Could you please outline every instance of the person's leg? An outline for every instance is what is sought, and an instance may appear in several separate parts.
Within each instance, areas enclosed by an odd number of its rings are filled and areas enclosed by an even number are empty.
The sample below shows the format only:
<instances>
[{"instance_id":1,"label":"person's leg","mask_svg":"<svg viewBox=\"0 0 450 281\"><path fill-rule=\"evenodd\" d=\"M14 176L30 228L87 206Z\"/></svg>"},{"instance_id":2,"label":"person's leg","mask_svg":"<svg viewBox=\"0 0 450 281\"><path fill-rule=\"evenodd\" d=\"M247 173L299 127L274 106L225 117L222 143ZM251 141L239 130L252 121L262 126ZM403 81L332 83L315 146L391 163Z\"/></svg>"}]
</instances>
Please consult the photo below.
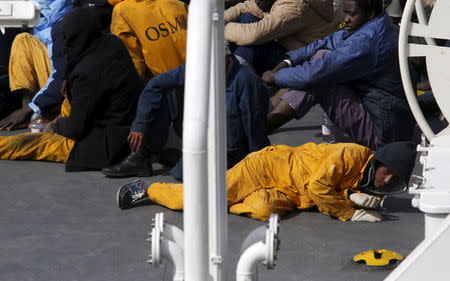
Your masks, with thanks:
<instances>
[{"instance_id":1,"label":"person's leg","mask_svg":"<svg viewBox=\"0 0 450 281\"><path fill-rule=\"evenodd\" d=\"M232 162L229 161L229 168L238 162L250 152L257 151L269 145L270 141L265 131L265 127L267 119L267 115L269 98L267 89L262 85L255 82L257 81L248 81L248 85L240 91L227 93L227 150L230 157L230 153L239 156L234 158ZM241 153L234 153L240 149Z\"/></svg>"},{"instance_id":2,"label":"person's leg","mask_svg":"<svg viewBox=\"0 0 450 281\"><path fill-rule=\"evenodd\" d=\"M281 89L271 100L272 104L277 104L274 108L269 114L268 118L267 127L268 133L280 127L289 121L294 118L298 119L304 116L316 103L314 97L310 95L303 91L291 90ZM322 49L316 52L311 58L311 60L321 59L327 54L331 52L330 50Z\"/></svg>"},{"instance_id":3,"label":"person's leg","mask_svg":"<svg viewBox=\"0 0 450 281\"><path fill-rule=\"evenodd\" d=\"M22 89L28 89L34 93L36 92L45 85L51 72L50 58L49 58L46 46L37 38L27 33L22 33L16 36L13 42L11 52L9 64L9 74L11 91L14 91Z\"/></svg>"},{"instance_id":4,"label":"person's leg","mask_svg":"<svg viewBox=\"0 0 450 281\"><path fill-rule=\"evenodd\" d=\"M22 100L21 108L17 109L4 119L0 121L0 129L15 129L26 128L29 122L29 118L32 112L28 105L35 93L46 84L48 78L51 72L50 59L48 55L46 46L36 38L27 33L22 33L16 36L12 44L11 53L9 63L9 82L12 94L18 95Z\"/></svg>"},{"instance_id":5,"label":"person's leg","mask_svg":"<svg viewBox=\"0 0 450 281\"><path fill-rule=\"evenodd\" d=\"M248 63L247 64L252 67L255 60L255 48L252 46L240 46L233 43L232 43L230 47L234 55L238 57L239 62L243 61L240 59L244 59L244 64ZM245 24L254 23L260 21L261 19L249 13L245 13L240 15L237 21L237 23Z\"/></svg>"},{"instance_id":6,"label":"person's leg","mask_svg":"<svg viewBox=\"0 0 450 281\"><path fill-rule=\"evenodd\" d=\"M167 183L157 182L159 183L154 183L148 186L147 191L147 195L150 200L155 203L166 207L173 210L183 210L183 185L174 183Z\"/></svg>"},{"instance_id":7,"label":"person's leg","mask_svg":"<svg viewBox=\"0 0 450 281\"><path fill-rule=\"evenodd\" d=\"M66 163L69 154L74 145L74 141L54 133L24 133L16 135L0 137L0 159L7 160L36 160L57 162Z\"/></svg>"},{"instance_id":8,"label":"person's leg","mask_svg":"<svg viewBox=\"0 0 450 281\"><path fill-rule=\"evenodd\" d=\"M137 153L132 151L127 157L117 164L102 169L103 174L109 177L120 177L143 176L152 176L153 174L152 159L154 155L162 151L168 139L169 127L171 121L169 104L167 95L164 95L161 100L159 109L153 120L149 122L145 132L144 149Z\"/></svg>"},{"instance_id":9,"label":"person's leg","mask_svg":"<svg viewBox=\"0 0 450 281\"><path fill-rule=\"evenodd\" d=\"M271 213L277 213L283 216L297 207L293 200L291 200L287 194L291 193L291 199L296 191L291 191L287 188L294 186L290 172L290 163L287 154L292 153L291 148L284 146L278 146L276 147L268 147L262 150L250 154L227 172L227 202L231 212L238 214L244 213L253 218L261 220L266 220ZM122 186L118 191L117 201L120 208L126 208L130 207L138 200L147 196L151 201L174 210L181 210L183 207L183 185L170 183L156 183L149 185L144 185L142 181L138 184L133 183Z\"/></svg>"},{"instance_id":10,"label":"person's leg","mask_svg":"<svg viewBox=\"0 0 450 281\"><path fill-rule=\"evenodd\" d=\"M278 104L269 114L266 128L268 132L275 130L294 118L300 118L304 116L317 102L315 98L311 95L303 91L292 90L282 95L280 102Z\"/></svg>"},{"instance_id":11,"label":"person's leg","mask_svg":"<svg viewBox=\"0 0 450 281\"><path fill-rule=\"evenodd\" d=\"M244 64L247 64L253 67L257 74L261 74L265 71L272 69L283 59L285 54L288 50L286 49L276 42L272 41L262 45L255 45L239 46L234 44L231 48L233 54L237 56L239 61ZM249 13L245 13L240 15L237 22L243 24L248 24L257 22L261 20L257 17Z\"/></svg>"},{"instance_id":12,"label":"person's leg","mask_svg":"<svg viewBox=\"0 0 450 281\"><path fill-rule=\"evenodd\" d=\"M284 217L296 209L296 205L289 199L287 195L277 190L269 189L259 189L248 196L240 203L230 206L229 211L231 213L240 215L244 214L251 218L263 221L267 221L272 213L278 214L280 217Z\"/></svg>"},{"instance_id":13,"label":"person's leg","mask_svg":"<svg viewBox=\"0 0 450 281\"><path fill-rule=\"evenodd\" d=\"M342 85L336 85L334 86L320 88L308 91L308 94L313 95L324 111L335 125L343 130L358 143L366 146L372 149L376 149L384 143L374 134L374 124L372 119L363 106L359 98L356 94L350 87Z\"/></svg>"}]
</instances>

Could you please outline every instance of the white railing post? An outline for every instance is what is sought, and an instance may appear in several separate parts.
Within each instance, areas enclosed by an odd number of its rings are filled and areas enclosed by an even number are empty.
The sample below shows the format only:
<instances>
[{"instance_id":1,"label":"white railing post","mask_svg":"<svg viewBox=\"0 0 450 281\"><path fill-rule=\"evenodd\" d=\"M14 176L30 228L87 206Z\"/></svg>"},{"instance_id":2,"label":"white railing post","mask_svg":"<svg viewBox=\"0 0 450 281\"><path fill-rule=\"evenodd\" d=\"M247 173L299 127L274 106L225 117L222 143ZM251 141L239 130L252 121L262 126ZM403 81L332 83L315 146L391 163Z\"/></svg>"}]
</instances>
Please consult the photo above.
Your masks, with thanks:
<instances>
[{"instance_id":1,"label":"white railing post","mask_svg":"<svg viewBox=\"0 0 450 281\"><path fill-rule=\"evenodd\" d=\"M213 0L191 0L189 7L186 61L185 96L183 138L184 216L185 249L184 253L185 269L185 281L207 281L209 265L208 258L208 225L207 164L207 128L210 82L208 78L210 74L210 57L211 47Z\"/></svg>"},{"instance_id":2,"label":"white railing post","mask_svg":"<svg viewBox=\"0 0 450 281\"><path fill-rule=\"evenodd\" d=\"M209 119L208 126L208 192L209 222L209 272L213 281L222 281L226 280L226 270L228 235L227 212L226 187L226 129L225 125L226 115L226 106L225 85L226 81L225 66L224 27L223 12L224 14L224 0L214 0L212 19L211 58L210 87Z\"/></svg>"}]
</instances>

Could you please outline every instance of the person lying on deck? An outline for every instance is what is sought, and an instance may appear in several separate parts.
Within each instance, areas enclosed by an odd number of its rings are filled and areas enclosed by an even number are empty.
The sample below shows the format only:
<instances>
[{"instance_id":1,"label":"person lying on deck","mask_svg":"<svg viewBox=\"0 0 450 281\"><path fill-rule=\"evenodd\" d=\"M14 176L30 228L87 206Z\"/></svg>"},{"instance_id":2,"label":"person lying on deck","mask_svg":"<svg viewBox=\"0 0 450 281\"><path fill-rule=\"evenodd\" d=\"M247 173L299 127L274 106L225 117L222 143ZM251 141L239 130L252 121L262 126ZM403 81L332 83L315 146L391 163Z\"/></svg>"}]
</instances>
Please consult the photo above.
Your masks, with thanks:
<instances>
[{"instance_id":1,"label":"person lying on deck","mask_svg":"<svg viewBox=\"0 0 450 281\"><path fill-rule=\"evenodd\" d=\"M296 209L306 210L315 207L322 213L336 218L342 221L355 221L376 222L382 220L382 215L372 209L377 208L381 201L380 195L394 194L405 191L415 162L415 145L409 142L398 142L386 145L374 153L368 148L351 143L330 144L326 143L320 144L309 143L296 147L290 147L283 145L271 146L250 154L227 172L227 197L229 212L236 214L244 214L254 219L266 221L272 212L284 217ZM148 198L155 203L176 210L183 210L183 184L167 183L158 183L148 184L141 179L118 188L116 200L119 208L123 209L133 207L144 198Z\"/></svg>"}]
</instances>

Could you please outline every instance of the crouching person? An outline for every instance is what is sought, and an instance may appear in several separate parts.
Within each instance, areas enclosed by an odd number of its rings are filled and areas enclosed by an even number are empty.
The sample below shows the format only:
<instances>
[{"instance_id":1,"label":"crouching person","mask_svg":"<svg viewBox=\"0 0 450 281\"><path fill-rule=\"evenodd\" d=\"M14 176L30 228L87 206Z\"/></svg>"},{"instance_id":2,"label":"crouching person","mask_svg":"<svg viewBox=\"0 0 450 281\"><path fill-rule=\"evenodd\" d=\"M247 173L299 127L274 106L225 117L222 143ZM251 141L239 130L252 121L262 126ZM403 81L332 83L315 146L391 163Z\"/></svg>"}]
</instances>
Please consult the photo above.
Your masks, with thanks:
<instances>
[{"instance_id":1,"label":"crouching person","mask_svg":"<svg viewBox=\"0 0 450 281\"><path fill-rule=\"evenodd\" d=\"M152 176L152 157L162 151L167 141L169 126L172 122L176 134L181 138L182 132L185 68L184 64L179 67L158 76L149 81L139 100L137 115L133 123L129 137L130 147L133 152L121 162L113 166L103 169L104 174L111 177ZM232 54L226 55L226 100L227 122L227 145L228 167L230 168L251 152L257 151L269 145L270 142L265 132L265 128L269 99L268 90L263 81L247 67L239 64ZM181 160L171 174L177 179L182 179Z\"/></svg>"},{"instance_id":2,"label":"crouching person","mask_svg":"<svg viewBox=\"0 0 450 281\"><path fill-rule=\"evenodd\" d=\"M101 25L96 15L91 12L89 8L75 8L65 16L61 25L64 41L64 49L67 66L67 98L70 104L64 103L62 111L62 117L46 125L46 133L27 133L4 137L0 137L0 159L19 160L42 160L66 163L66 171L76 171L100 169L109 165L128 152L127 136L136 108L138 94L143 88L142 82L123 43L116 36L101 34Z\"/></svg>"},{"instance_id":3,"label":"crouching person","mask_svg":"<svg viewBox=\"0 0 450 281\"><path fill-rule=\"evenodd\" d=\"M297 147L290 147L282 145L271 146L249 155L227 172L227 196L229 212L236 214L243 214L258 220L267 220L272 212L284 216L297 209L308 209L316 206L320 212L343 221L357 221L376 222L382 220L382 215L371 209L378 207L381 199L378 195L399 193L405 191L415 162L415 145L408 142L399 142L386 145L374 153L368 148L353 143L331 144L318 144L310 143ZM117 203L120 208L130 208L141 199L148 197L152 202L180 211L183 207L183 184L165 183L146 184L142 179L120 187L117 193Z\"/></svg>"}]
</instances>

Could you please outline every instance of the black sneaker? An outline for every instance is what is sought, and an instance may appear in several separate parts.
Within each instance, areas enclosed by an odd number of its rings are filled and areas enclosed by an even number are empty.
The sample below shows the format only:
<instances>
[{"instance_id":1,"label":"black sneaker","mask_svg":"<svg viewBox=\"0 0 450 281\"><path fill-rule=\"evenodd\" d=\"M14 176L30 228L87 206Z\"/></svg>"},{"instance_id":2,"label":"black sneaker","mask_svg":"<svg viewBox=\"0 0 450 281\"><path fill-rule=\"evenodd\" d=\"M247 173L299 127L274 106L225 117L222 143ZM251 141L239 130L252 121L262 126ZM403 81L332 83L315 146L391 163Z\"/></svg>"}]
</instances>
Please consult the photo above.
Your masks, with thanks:
<instances>
[{"instance_id":1,"label":"black sneaker","mask_svg":"<svg viewBox=\"0 0 450 281\"><path fill-rule=\"evenodd\" d=\"M132 205L139 201L147 196L146 190L148 185L142 180L135 180L134 182L126 184L120 187L117 192L116 199L117 204L119 208L123 209L132 207Z\"/></svg>"}]
</instances>

